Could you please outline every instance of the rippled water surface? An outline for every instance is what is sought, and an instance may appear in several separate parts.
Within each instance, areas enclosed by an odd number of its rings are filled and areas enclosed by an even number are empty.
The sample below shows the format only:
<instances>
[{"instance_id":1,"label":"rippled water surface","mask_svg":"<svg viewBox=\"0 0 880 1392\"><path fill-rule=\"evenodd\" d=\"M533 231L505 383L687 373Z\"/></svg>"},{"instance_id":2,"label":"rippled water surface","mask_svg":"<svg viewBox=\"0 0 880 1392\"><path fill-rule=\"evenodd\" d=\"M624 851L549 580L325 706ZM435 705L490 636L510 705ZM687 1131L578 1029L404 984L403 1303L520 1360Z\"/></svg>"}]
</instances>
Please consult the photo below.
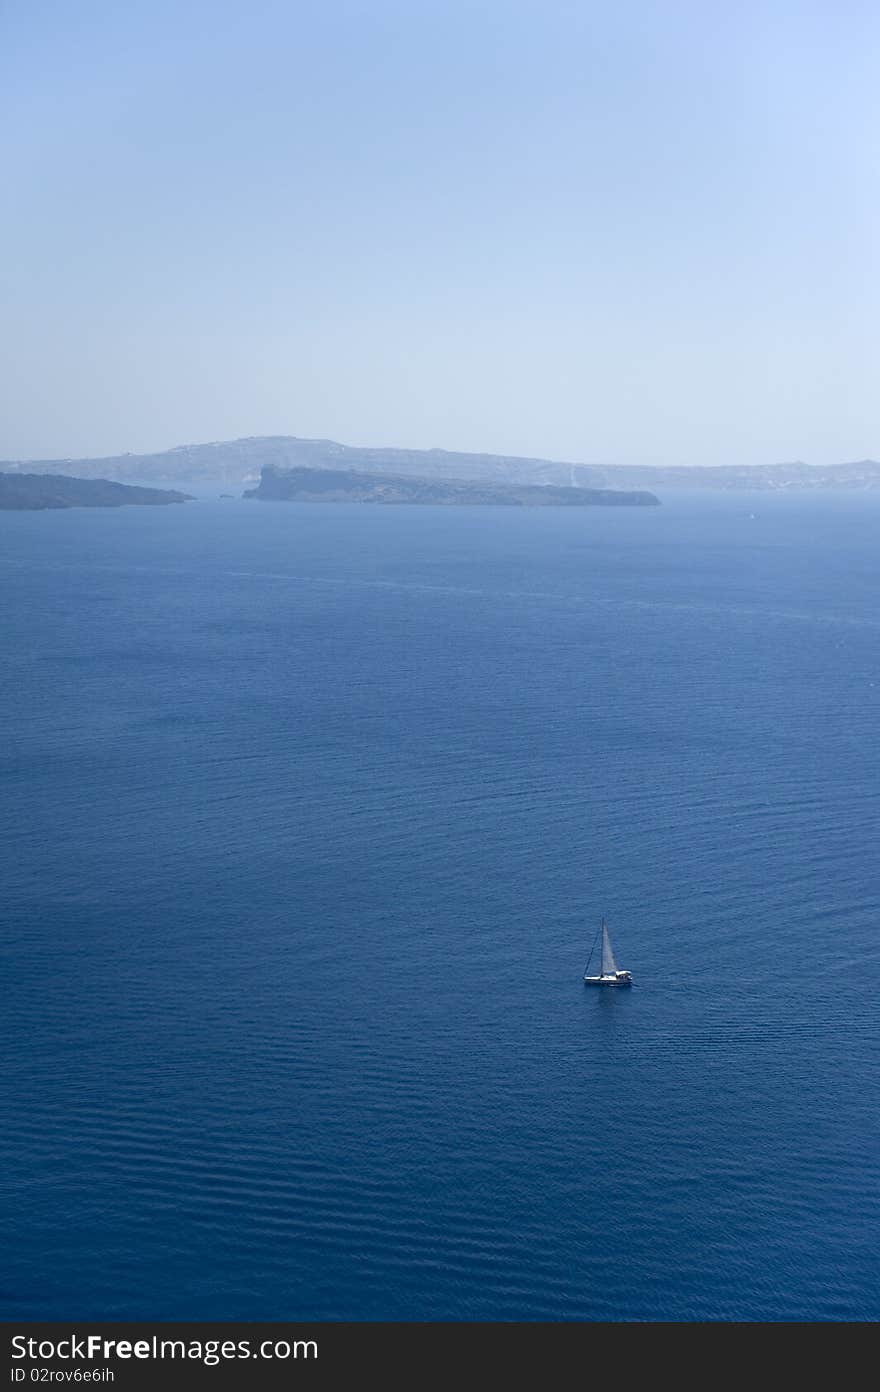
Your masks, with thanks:
<instances>
[{"instance_id":1,"label":"rippled water surface","mask_svg":"<svg viewBox=\"0 0 880 1392\"><path fill-rule=\"evenodd\" d=\"M880 669L880 500L870 496L670 496L660 510L515 510L328 507L204 501L181 508L0 515L3 653L3 1202L2 1313L8 1317L433 1319L869 1319L878 1312L878 1092ZM580 977L601 913L636 984L631 992L589 992Z\"/></svg>"}]
</instances>

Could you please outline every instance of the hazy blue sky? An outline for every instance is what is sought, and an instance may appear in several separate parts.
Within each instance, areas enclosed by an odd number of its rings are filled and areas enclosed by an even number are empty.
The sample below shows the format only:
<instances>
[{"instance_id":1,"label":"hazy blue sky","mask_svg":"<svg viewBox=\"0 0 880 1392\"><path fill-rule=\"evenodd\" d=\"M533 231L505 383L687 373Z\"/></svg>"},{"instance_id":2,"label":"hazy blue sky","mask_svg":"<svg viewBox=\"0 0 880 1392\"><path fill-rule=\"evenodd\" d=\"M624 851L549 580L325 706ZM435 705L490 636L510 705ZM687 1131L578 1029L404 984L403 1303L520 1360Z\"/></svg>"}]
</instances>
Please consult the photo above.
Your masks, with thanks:
<instances>
[{"instance_id":1,"label":"hazy blue sky","mask_svg":"<svg viewBox=\"0 0 880 1392\"><path fill-rule=\"evenodd\" d=\"M1 457L101 454L252 434L288 433L362 443L475 449L611 462L755 463L797 458L819 463L880 454L878 369L880 205L880 7L872 0L615 1L601 4L522 0L246 0L0 0L3 177Z\"/></svg>"}]
</instances>

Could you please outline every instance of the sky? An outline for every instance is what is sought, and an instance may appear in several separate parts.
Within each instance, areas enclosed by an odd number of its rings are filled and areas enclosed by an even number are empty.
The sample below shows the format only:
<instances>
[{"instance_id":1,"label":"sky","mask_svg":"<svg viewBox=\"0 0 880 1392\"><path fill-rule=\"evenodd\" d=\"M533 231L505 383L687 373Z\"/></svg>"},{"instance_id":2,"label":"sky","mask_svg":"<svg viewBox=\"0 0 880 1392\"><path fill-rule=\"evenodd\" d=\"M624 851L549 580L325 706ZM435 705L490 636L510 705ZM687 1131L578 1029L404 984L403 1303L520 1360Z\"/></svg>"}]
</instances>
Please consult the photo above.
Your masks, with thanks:
<instances>
[{"instance_id":1,"label":"sky","mask_svg":"<svg viewBox=\"0 0 880 1392\"><path fill-rule=\"evenodd\" d=\"M696 0L539 0L239 0L0 0L0 143L4 167L0 224L0 458L70 457L159 450L186 443L272 433L334 438L346 443L484 451L613 464L756 464L795 459L821 464L880 455L878 328L880 324L880 8L871 0L740 0L735 6Z\"/></svg>"}]
</instances>

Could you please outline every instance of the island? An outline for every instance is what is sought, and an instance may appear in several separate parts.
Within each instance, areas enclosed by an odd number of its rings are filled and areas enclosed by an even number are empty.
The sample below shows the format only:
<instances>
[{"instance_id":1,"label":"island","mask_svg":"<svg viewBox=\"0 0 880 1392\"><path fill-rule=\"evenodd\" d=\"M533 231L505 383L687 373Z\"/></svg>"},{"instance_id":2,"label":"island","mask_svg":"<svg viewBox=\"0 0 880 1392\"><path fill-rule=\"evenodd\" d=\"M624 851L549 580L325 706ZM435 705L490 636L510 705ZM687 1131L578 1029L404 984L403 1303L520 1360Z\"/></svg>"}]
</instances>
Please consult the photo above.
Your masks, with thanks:
<instances>
[{"instance_id":1,"label":"island","mask_svg":"<svg viewBox=\"0 0 880 1392\"><path fill-rule=\"evenodd\" d=\"M383 446L351 446L327 439L310 439L292 436L259 436L240 439L187 445L156 453L44 460L0 461L0 471L19 474L46 474L147 484L163 488L215 488L219 491L247 488L257 492L263 469L351 470L358 473L454 483L466 481L487 485L547 485L595 489L667 491L678 490L846 491L880 489L880 462L867 458L838 464L812 465L800 461L760 464L696 464L691 466L606 463Z\"/></svg>"},{"instance_id":2,"label":"island","mask_svg":"<svg viewBox=\"0 0 880 1392\"><path fill-rule=\"evenodd\" d=\"M353 470L266 466L262 469L259 486L245 491L244 498L266 501L385 504L526 506L654 506L659 504L657 497L648 491L629 491L545 484L529 485L483 483L466 480L442 479L386 474L371 474Z\"/></svg>"},{"instance_id":3,"label":"island","mask_svg":"<svg viewBox=\"0 0 880 1392\"><path fill-rule=\"evenodd\" d=\"M41 510L80 507L116 507L128 505L163 505L192 501L191 495L176 491L124 484L104 479L85 479L71 476L42 473L0 473L0 510Z\"/></svg>"}]
</instances>

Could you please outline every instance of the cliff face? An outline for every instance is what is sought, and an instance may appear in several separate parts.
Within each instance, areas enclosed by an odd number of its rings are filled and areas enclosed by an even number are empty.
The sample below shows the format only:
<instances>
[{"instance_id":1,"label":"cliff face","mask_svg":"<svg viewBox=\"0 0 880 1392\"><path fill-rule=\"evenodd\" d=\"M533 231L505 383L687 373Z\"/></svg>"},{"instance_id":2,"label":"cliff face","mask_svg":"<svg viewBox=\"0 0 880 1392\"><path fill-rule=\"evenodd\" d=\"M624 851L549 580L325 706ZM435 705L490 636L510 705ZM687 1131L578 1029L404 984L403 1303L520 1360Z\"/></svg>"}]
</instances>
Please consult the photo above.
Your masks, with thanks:
<instances>
[{"instance_id":1,"label":"cliff face","mask_svg":"<svg viewBox=\"0 0 880 1392\"><path fill-rule=\"evenodd\" d=\"M268 467L263 469L259 486L245 492L244 497L265 501L346 502L389 504L542 506L649 506L658 504L658 498L646 491L623 492L611 490L547 485L487 484L463 480L448 480L365 473L344 469L287 468Z\"/></svg>"},{"instance_id":2,"label":"cliff face","mask_svg":"<svg viewBox=\"0 0 880 1392\"><path fill-rule=\"evenodd\" d=\"M102 479L83 479L61 475L43 474L12 474L0 473L0 510L39 510L78 507L114 507L126 505L161 505L188 501L190 496L179 492L132 486Z\"/></svg>"},{"instance_id":3,"label":"cliff face","mask_svg":"<svg viewBox=\"0 0 880 1392\"><path fill-rule=\"evenodd\" d=\"M99 458L0 462L1 470L149 481L158 484L192 481L239 485L256 482L264 468L280 468L343 469L436 479L471 479L488 482L547 483L570 484L570 465L537 459L442 451L345 446L334 441L282 436L269 436L182 446L155 454L129 454ZM602 484L604 479L587 477L593 471L587 466L578 466L583 476L577 482Z\"/></svg>"}]
</instances>

